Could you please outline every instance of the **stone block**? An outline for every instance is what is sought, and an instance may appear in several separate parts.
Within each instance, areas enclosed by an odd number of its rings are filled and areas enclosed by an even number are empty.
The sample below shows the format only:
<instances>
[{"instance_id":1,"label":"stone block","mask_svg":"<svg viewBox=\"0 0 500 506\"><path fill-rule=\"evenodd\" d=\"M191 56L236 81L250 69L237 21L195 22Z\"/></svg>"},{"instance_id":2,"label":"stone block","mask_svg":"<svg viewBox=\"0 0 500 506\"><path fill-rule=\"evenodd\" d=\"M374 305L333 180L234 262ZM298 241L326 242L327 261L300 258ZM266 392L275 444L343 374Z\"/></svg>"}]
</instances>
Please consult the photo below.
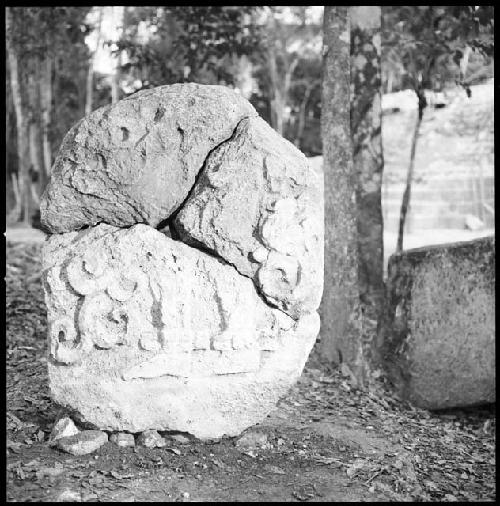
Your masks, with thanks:
<instances>
[{"instance_id":1,"label":"stone block","mask_svg":"<svg viewBox=\"0 0 500 506\"><path fill-rule=\"evenodd\" d=\"M190 83L164 86L136 93L112 105L98 109L78 122L65 136L51 171L51 179L41 199L41 224L51 233L69 232L102 222L122 227L144 222L155 227L172 214L186 198L209 152L232 136L235 126L244 118L257 115L251 104L231 89L221 86L203 86Z\"/></svg>"},{"instance_id":2,"label":"stone block","mask_svg":"<svg viewBox=\"0 0 500 506\"><path fill-rule=\"evenodd\" d=\"M308 164L303 154L271 129L246 100L229 88L190 83L159 87L139 93L90 114L71 129L63 140L41 203L41 222L51 234L43 250L43 277L48 319L50 388L53 399L77 411L82 419L104 430L138 432L163 430L187 432L205 439L237 434L265 417L300 375L319 330L318 308L323 284L323 249L322 178Z\"/></svg>"},{"instance_id":3,"label":"stone block","mask_svg":"<svg viewBox=\"0 0 500 506\"><path fill-rule=\"evenodd\" d=\"M382 350L389 374L402 397L423 408L436 409L463 407L495 402L495 237L488 237L466 242L433 246L410 250L391 257L388 269L388 311L384 325L384 340Z\"/></svg>"},{"instance_id":4,"label":"stone block","mask_svg":"<svg viewBox=\"0 0 500 506\"><path fill-rule=\"evenodd\" d=\"M203 439L236 434L262 420L299 376L319 331L319 318L316 312L304 315L296 321L281 311L266 304L258 294L252 281L221 260L170 238L146 225L139 224L126 229L101 224L85 230L50 236L45 246L42 259L43 279L49 322L49 377L52 396L59 403L76 409L85 420L105 430L139 432L150 429L189 432Z\"/></svg>"}]
</instances>

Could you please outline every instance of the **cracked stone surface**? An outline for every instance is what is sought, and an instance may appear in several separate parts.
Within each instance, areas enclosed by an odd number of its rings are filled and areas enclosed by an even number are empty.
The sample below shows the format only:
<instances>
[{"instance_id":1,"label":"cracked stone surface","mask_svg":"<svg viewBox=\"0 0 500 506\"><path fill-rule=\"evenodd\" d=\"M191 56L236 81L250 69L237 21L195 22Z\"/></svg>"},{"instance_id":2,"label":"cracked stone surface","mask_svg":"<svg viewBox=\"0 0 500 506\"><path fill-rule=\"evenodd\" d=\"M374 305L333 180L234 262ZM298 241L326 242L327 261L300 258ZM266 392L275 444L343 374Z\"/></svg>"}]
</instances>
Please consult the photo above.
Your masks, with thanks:
<instances>
[{"instance_id":1,"label":"cracked stone surface","mask_svg":"<svg viewBox=\"0 0 500 506\"><path fill-rule=\"evenodd\" d=\"M52 396L58 402L78 410L86 420L103 429L138 432L150 429L177 430L208 438L238 434L247 427L261 420L299 376L319 330L319 317L315 311L296 322L281 311L266 304L258 295L251 280L238 274L235 269L213 257L167 237L150 227L140 224L125 230L103 224L83 231L51 236L46 245L43 257L43 278L48 310L50 351L49 374Z\"/></svg>"},{"instance_id":2,"label":"cracked stone surface","mask_svg":"<svg viewBox=\"0 0 500 506\"><path fill-rule=\"evenodd\" d=\"M259 290L269 303L277 306L291 316L297 318L318 308L323 290L323 212L322 179L309 165L305 156L294 146L278 134L259 117L246 119L240 122L233 137L210 154L195 188L176 218L175 225L183 241L192 245L202 244L233 265L241 274L253 278Z\"/></svg>"},{"instance_id":3,"label":"cracked stone surface","mask_svg":"<svg viewBox=\"0 0 500 506\"><path fill-rule=\"evenodd\" d=\"M85 420L104 430L135 432L166 430L187 432L203 439L233 436L264 419L300 375L319 331L318 309L323 285L323 202L321 177L309 166L305 156L258 117L252 106L235 92L224 87L188 84L158 87L94 112L72 128L63 142L42 202L42 221L52 233L43 247L43 278L49 326L49 376L53 399L79 412Z\"/></svg>"},{"instance_id":4,"label":"cracked stone surface","mask_svg":"<svg viewBox=\"0 0 500 506\"><path fill-rule=\"evenodd\" d=\"M191 83L159 87L137 93L112 105L96 110L72 127L65 137L53 166L50 181L42 198L40 207L42 225L51 233L67 232L101 222L121 227L143 222L155 227L170 216L186 198L209 152L231 136L240 119L257 114L251 104L230 89L222 86L203 86Z\"/></svg>"}]
</instances>

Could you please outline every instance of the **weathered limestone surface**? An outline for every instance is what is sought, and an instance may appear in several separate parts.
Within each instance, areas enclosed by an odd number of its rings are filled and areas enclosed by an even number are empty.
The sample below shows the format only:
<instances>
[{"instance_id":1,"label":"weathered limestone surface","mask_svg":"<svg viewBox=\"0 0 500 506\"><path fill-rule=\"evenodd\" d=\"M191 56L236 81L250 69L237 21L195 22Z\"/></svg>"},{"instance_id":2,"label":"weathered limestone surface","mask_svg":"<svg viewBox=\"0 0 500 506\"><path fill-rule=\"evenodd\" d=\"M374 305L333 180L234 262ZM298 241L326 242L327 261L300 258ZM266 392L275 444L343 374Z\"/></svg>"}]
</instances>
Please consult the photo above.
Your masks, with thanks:
<instances>
[{"instance_id":1,"label":"weathered limestone surface","mask_svg":"<svg viewBox=\"0 0 500 506\"><path fill-rule=\"evenodd\" d=\"M126 230L101 224L86 230L51 236L45 245L43 259L43 279L48 311L50 351L49 374L52 396L58 402L78 410L86 420L103 429L137 432L149 429L186 431L202 438L235 435L263 418L299 376L319 330L319 316L314 310L296 321L280 310L267 305L259 296L252 281L221 260L170 238L146 225L138 224Z\"/></svg>"},{"instance_id":2,"label":"weathered limestone surface","mask_svg":"<svg viewBox=\"0 0 500 506\"><path fill-rule=\"evenodd\" d=\"M250 103L228 88L221 86L203 86L190 83L163 86L137 93L113 105L98 109L75 125L65 137L53 167L50 182L42 198L40 209L42 225L51 233L68 232L101 222L122 227L144 222L155 227L172 214L186 198L209 152L232 135L237 124L244 118L258 115Z\"/></svg>"},{"instance_id":3,"label":"weathered limestone surface","mask_svg":"<svg viewBox=\"0 0 500 506\"><path fill-rule=\"evenodd\" d=\"M294 318L317 309L321 299L323 284L323 217L322 180L309 165L305 156L294 146L278 134L260 117L253 117L240 122L233 137L211 153L192 193L176 218L175 226L182 240L191 245L203 245L234 266L241 274L253 278L259 291L269 303L278 307Z\"/></svg>"},{"instance_id":4,"label":"weathered limestone surface","mask_svg":"<svg viewBox=\"0 0 500 506\"><path fill-rule=\"evenodd\" d=\"M226 87L189 84L158 87L132 96L109 107L99 109L74 126L65 137L41 203L41 221L52 235L44 246L43 275L49 326L49 376L53 399L78 411L83 419L102 429L131 432L179 430L205 439L237 434L264 418L300 374L319 331L318 309L323 285L323 207L322 178L308 164L304 155L270 128L247 101Z\"/></svg>"},{"instance_id":5,"label":"weathered limestone surface","mask_svg":"<svg viewBox=\"0 0 500 506\"><path fill-rule=\"evenodd\" d=\"M495 401L495 240L493 236L468 242L428 247L405 251L400 255L393 255L389 263L388 302L389 311L385 325L385 352L390 374L403 397L423 408L434 409L470 406Z\"/></svg>"}]
</instances>

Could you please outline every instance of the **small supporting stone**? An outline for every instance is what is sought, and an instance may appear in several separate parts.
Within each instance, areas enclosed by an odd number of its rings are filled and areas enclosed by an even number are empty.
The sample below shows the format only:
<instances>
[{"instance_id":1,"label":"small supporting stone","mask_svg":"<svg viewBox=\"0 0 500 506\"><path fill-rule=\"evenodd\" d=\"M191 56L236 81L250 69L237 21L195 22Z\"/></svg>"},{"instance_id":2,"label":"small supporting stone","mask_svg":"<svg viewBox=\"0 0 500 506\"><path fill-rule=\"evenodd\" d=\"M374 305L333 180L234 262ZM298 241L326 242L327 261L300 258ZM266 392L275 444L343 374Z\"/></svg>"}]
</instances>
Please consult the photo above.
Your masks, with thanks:
<instances>
[{"instance_id":1,"label":"small supporting stone","mask_svg":"<svg viewBox=\"0 0 500 506\"><path fill-rule=\"evenodd\" d=\"M57 440L57 446L62 450L73 455L78 456L89 454L95 451L108 441L108 437L106 433L98 430L85 430L75 435L61 438Z\"/></svg>"},{"instance_id":2,"label":"small supporting stone","mask_svg":"<svg viewBox=\"0 0 500 506\"><path fill-rule=\"evenodd\" d=\"M155 430L147 430L140 434L137 441L138 445L146 446L144 447L148 448L160 448L166 446L166 442L159 433Z\"/></svg>"},{"instance_id":3,"label":"small supporting stone","mask_svg":"<svg viewBox=\"0 0 500 506\"><path fill-rule=\"evenodd\" d=\"M68 417L64 417L57 421L52 430L50 437L50 441L55 441L61 438L75 435L79 433L79 429L75 425L73 421Z\"/></svg>"},{"instance_id":4,"label":"small supporting stone","mask_svg":"<svg viewBox=\"0 0 500 506\"><path fill-rule=\"evenodd\" d=\"M110 441L121 447L134 447L135 445L135 439L133 434L120 432L122 433L115 433L110 436Z\"/></svg>"}]
</instances>

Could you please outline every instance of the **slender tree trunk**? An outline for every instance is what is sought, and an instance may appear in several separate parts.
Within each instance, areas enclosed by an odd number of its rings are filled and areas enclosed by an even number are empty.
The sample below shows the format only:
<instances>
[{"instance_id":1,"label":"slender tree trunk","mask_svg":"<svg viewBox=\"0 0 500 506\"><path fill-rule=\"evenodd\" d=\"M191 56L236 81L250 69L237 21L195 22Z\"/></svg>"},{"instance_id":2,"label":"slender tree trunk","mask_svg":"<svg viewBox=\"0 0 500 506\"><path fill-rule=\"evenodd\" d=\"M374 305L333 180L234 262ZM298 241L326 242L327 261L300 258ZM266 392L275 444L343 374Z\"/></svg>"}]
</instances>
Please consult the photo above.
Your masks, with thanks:
<instances>
[{"instance_id":1,"label":"slender tree trunk","mask_svg":"<svg viewBox=\"0 0 500 506\"><path fill-rule=\"evenodd\" d=\"M11 210L9 218L10 219L14 218L15 221L19 221L19 217L21 216L22 212L22 197L19 183L19 179L14 172L11 172L11 178L14 196L15 201L14 208Z\"/></svg>"},{"instance_id":2,"label":"slender tree trunk","mask_svg":"<svg viewBox=\"0 0 500 506\"><path fill-rule=\"evenodd\" d=\"M43 184L42 179L42 156L41 149L40 108L39 83L40 81L39 62L37 58L32 58L29 67L27 79L27 115L29 119L28 131L29 135L30 174L30 191L32 198L34 204L38 206L40 187Z\"/></svg>"},{"instance_id":3,"label":"slender tree trunk","mask_svg":"<svg viewBox=\"0 0 500 506\"><path fill-rule=\"evenodd\" d=\"M321 127L323 145L324 188L325 208L325 252L324 291L320 309L321 321L321 336L319 346L320 355L328 360L338 364L346 360L352 363L357 355L358 331L357 326L359 301L358 280L357 215L356 198L357 182L353 171L351 141L350 113L350 32L348 6L325 6L324 21L322 104Z\"/></svg>"},{"instance_id":4,"label":"slender tree trunk","mask_svg":"<svg viewBox=\"0 0 500 506\"><path fill-rule=\"evenodd\" d=\"M305 120L307 104L311 93L314 88L315 84L311 83L307 85L300 105L298 117L298 123L296 135L294 142L295 146L300 147L300 142L302 138L304 132L305 124Z\"/></svg>"},{"instance_id":5,"label":"slender tree trunk","mask_svg":"<svg viewBox=\"0 0 500 506\"><path fill-rule=\"evenodd\" d=\"M12 38L13 24L11 8L6 7L6 40L10 79L10 83L16 119L17 140L18 170L17 185L19 189L19 194L21 202L19 207L20 211L19 215L15 217L18 221L22 220L26 223L29 223L30 215L30 192L31 180L29 174L29 160L28 131L26 119L23 113L21 89L19 77L18 58L17 52Z\"/></svg>"},{"instance_id":6,"label":"slender tree trunk","mask_svg":"<svg viewBox=\"0 0 500 506\"><path fill-rule=\"evenodd\" d=\"M112 104L116 103L119 99L119 85L121 73L122 57L122 52L120 51L116 56L116 65L114 74L112 80ZM120 20L118 24L118 29L120 30L120 34L123 30L124 16L125 7L119 7L113 6L113 14L119 16ZM120 9L117 14L116 9Z\"/></svg>"},{"instance_id":7,"label":"slender tree trunk","mask_svg":"<svg viewBox=\"0 0 500 506\"><path fill-rule=\"evenodd\" d=\"M119 86L121 62L122 58L121 57L121 52L117 57L117 62L114 75L113 74L112 79L111 100L112 104L116 103L119 99Z\"/></svg>"},{"instance_id":8,"label":"slender tree trunk","mask_svg":"<svg viewBox=\"0 0 500 506\"><path fill-rule=\"evenodd\" d=\"M47 181L50 175L52 162L52 153L50 144L49 133L51 120L52 100L52 60L50 56L47 56L44 62L44 66L43 79L40 81L42 102L42 138L43 150L44 170L45 180Z\"/></svg>"},{"instance_id":9,"label":"slender tree trunk","mask_svg":"<svg viewBox=\"0 0 500 506\"><path fill-rule=\"evenodd\" d=\"M285 74L284 79L280 79L277 71L276 60L276 56L274 48L270 48L269 53L269 60L268 58L271 81L272 90L271 94L272 98L271 103L274 119L272 121L273 128L282 136L284 132L285 117L285 110L288 100L288 95L291 83L291 79L294 71L298 63L298 59L296 57L290 64Z\"/></svg>"},{"instance_id":10,"label":"slender tree trunk","mask_svg":"<svg viewBox=\"0 0 500 506\"><path fill-rule=\"evenodd\" d=\"M387 84L387 91L388 93L392 93L393 87L394 72L390 71L389 72Z\"/></svg>"},{"instance_id":11,"label":"slender tree trunk","mask_svg":"<svg viewBox=\"0 0 500 506\"><path fill-rule=\"evenodd\" d=\"M282 104L276 60L276 54L274 46L274 40L270 40L268 48L268 65L271 89L270 88L271 106L271 125L278 133L282 134L283 130L282 125L282 120L283 116L282 109Z\"/></svg>"},{"instance_id":12,"label":"slender tree trunk","mask_svg":"<svg viewBox=\"0 0 500 506\"><path fill-rule=\"evenodd\" d=\"M99 18L97 30L97 34L96 49L91 55L89 59L89 67L87 76L86 89L85 116L91 113L93 109L93 80L95 61L98 50L100 43L101 35L101 31L103 12L103 7L99 7Z\"/></svg>"},{"instance_id":13,"label":"slender tree trunk","mask_svg":"<svg viewBox=\"0 0 500 506\"><path fill-rule=\"evenodd\" d=\"M275 91L275 95L272 104L274 112L275 120L275 125L274 127L279 134L283 136L284 127L283 129L284 121L284 102L281 91L278 87Z\"/></svg>"},{"instance_id":14,"label":"slender tree trunk","mask_svg":"<svg viewBox=\"0 0 500 506\"><path fill-rule=\"evenodd\" d=\"M381 131L381 11L381 6L350 7L351 29L351 127L353 147L353 163L357 181L357 200L358 260L358 282L360 297L363 309L362 357L358 357L368 369L372 358L376 353L376 324L380 319L384 294L383 267L383 220L381 198L383 167L383 157Z\"/></svg>"},{"instance_id":15,"label":"slender tree trunk","mask_svg":"<svg viewBox=\"0 0 500 506\"><path fill-rule=\"evenodd\" d=\"M271 34L270 40L268 41L267 54L268 67L270 80L270 91L269 95L271 98L271 126L281 135L283 135L284 129L284 114L286 98L286 83L283 82L284 80L280 78L277 67L277 61L274 34L276 30L275 20L271 13L268 23L268 33ZM285 76L286 81L287 76Z\"/></svg>"},{"instance_id":16,"label":"slender tree trunk","mask_svg":"<svg viewBox=\"0 0 500 506\"><path fill-rule=\"evenodd\" d=\"M460 77L462 82L464 82L466 78L466 76L469 60L470 55L473 49L469 46L467 46L464 51L463 57L462 58L460 62Z\"/></svg>"},{"instance_id":17,"label":"slender tree trunk","mask_svg":"<svg viewBox=\"0 0 500 506\"><path fill-rule=\"evenodd\" d=\"M410 159L407 174L407 179L402 201L400 212L400 218L397 243L396 249L396 253L402 252L403 246L404 231L406 219L409 207L411 194L411 189L413 178L415 158L416 149L424 110L426 106L426 101L423 90L417 90L416 92L418 99L418 110L411 146Z\"/></svg>"}]
</instances>

